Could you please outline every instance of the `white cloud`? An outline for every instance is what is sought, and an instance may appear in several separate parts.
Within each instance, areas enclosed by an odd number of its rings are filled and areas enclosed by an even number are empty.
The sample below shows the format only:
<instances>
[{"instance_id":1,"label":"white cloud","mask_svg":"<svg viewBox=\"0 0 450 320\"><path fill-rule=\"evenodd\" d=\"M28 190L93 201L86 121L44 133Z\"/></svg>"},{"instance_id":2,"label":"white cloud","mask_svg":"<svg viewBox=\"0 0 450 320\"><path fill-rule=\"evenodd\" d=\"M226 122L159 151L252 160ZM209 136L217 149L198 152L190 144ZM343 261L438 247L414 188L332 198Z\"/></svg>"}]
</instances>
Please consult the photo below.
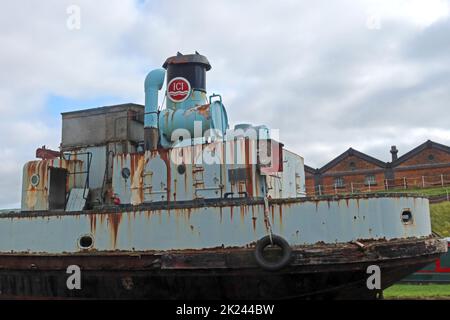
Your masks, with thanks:
<instances>
[{"instance_id":1,"label":"white cloud","mask_svg":"<svg viewBox=\"0 0 450 320\"><path fill-rule=\"evenodd\" d=\"M390 144L397 144L404 152L429 138L450 145L448 107L450 96L450 54L448 48L448 1L349 1L284 2L223 0L219 1L147 1L143 3L129 0L67 1L46 0L42 1L16 1L3 4L0 14L0 114L0 144L5 164L1 170L0 207L19 202L21 169L24 162L34 156L35 148L45 144L56 149L60 138L59 121L46 105L48 94L80 100L111 96L122 102L143 102L143 80L149 69L161 66L165 58L178 52L189 53L196 50L208 57L213 67L208 74L207 84L210 92L222 93L231 123L250 122L281 129L281 136L286 145L306 158L306 162L313 166L320 166L350 146L386 160ZM73 4L81 7L81 29L70 31L66 26L66 7ZM372 13L379 16L381 28L367 29L367 19Z\"/></svg>"},{"instance_id":2,"label":"white cloud","mask_svg":"<svg viewBox=\"0 0 450 320\"><path fill-rule=\"evenodd\" d=\"M429 0L425 1L421 0L404 0L382 1L371 0L367 2L368 4L368 14L375 14L382 20L400 20L408 22L420 27L426 27L442 18L448 17L449 13L449 2L446 0Z\"/></svg>"}]
</instances>

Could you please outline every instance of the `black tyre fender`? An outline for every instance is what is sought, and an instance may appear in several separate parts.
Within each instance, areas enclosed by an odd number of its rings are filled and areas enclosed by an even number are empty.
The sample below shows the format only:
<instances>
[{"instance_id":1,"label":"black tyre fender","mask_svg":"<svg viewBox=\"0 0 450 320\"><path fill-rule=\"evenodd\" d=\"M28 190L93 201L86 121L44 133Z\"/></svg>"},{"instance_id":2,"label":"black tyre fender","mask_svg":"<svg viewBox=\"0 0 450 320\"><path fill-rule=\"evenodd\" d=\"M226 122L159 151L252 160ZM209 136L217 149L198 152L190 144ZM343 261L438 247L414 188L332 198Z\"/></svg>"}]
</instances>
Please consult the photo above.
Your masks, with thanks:
<instances>
[{"instance_id":1,"label":"black tyre fender","mask_svg":"<svg viewBox=\"0 0 450 320\"><path fill-rule=\"evenodd\" d=\"M288 265L291 259L292 253L292 249L287 241L283 237L276 235L272 235L273 244L281 248L283 253L281 259L275 262L270 261L266 260L263 254L264 249L271 244L271 240L269 234L260 239L256 244L256 248L254 253L255 257L257 263L262 269L270 271L276 271L281 269Z\"/></svg>"}]
</instances>

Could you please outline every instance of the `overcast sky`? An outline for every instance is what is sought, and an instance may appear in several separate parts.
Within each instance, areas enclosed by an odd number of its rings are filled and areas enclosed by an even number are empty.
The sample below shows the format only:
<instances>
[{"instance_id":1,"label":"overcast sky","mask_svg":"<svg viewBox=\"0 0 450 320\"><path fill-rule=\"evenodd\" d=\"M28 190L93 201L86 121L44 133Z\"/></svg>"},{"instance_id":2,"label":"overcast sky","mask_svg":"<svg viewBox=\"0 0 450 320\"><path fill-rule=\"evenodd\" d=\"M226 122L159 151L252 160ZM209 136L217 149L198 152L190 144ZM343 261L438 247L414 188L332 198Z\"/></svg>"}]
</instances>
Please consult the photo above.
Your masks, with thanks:
<instances>
[{"instance_id":1,"label":"overcast sky","mask_svg":"<svg viewBox=\"0 0 450 320\"><path fill-rule=\"evenodd\" d=\"M213 67L207 76L208 91L222 94L232 125L243 121L281 129L280 135L287 148L305 157L305 163L317 168L351 147L388 162L390 145L397 145L400 155L428 139L450 146L450 32L449 1L434 0L338 1L248 1L238 0L209 1L104 0L68 1L56 0L28 1L2 1L0 13L0 158L0 208L20 207L22 164L34 158L36 148L43 145L57 149L61 138L60 112L127 102L143 103L143 81L148 70L161 66L165 59L177 52L192 53L196 50L207 56ZM80 29L67 28L69 5L77 5L81 11Z\"/></svg>"}]
</instances>

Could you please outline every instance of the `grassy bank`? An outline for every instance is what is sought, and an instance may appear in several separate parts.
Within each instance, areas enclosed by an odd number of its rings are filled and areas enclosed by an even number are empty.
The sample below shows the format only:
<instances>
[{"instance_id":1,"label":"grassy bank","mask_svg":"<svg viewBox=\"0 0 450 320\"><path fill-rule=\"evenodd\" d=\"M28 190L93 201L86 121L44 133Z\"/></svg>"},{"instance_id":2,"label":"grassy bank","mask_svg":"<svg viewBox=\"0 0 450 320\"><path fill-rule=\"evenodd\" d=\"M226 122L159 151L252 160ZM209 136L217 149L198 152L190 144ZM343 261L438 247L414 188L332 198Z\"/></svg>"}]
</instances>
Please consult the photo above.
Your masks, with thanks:
<instances>
[{"instance_id":1,"label":"grassy bank","mask_svg":"<svg viewBox=\"0 0 450 320\"><path fill-rule=\"evenodd\" d=\"M385 192L404 193L415 193L424 195L429 196L442 196L447 194L447 192L450 193L450 187L446 186L448 187L442 187L422 188L411 188L405 189L401 188L378 191L381 192Z\"/></svg>"},{"instance_id":2,"label":"grassy bank","mask_svg":"<svg viewBox=\"0 0 450 320\"><path fill-rule=\"evenodd\" d=\"M443 203L433 204L430 205L431 217L432 230L442 236L446 237L450 237L450 202L441 202Z\"/></svg>"},{"instance_id":3,"label":"grassy bank","mask_svg":"<svg viewBox=\"0 0 450 320\"><path fill-rule=\"evenodd\" d=\"M383 292L385 299L450 299L450 284L423 284L419 285L411 284L397 284L390 287Z\"/></svg>"}]
</instances>

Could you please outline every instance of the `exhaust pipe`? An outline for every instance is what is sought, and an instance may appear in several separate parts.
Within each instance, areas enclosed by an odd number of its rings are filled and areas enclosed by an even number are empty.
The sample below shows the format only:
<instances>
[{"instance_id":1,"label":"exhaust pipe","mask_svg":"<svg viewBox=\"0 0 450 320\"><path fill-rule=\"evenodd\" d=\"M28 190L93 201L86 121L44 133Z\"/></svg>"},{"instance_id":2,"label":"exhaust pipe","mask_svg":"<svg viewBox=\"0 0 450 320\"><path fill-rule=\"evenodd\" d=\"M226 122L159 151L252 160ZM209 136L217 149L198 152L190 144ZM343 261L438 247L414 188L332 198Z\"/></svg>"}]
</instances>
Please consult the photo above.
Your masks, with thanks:
<instances>
[{"instance_id":1,"label":"exhaust pipe","mask_svg":"<svg viewBox=\"0 0 450 320\"><path fill-rule=\"evenodd\" d=\"M164 82L165 74L165 70L161 68L150 71L146 77L144 84L145 96L145 104L144 127L144 147L146 151L151 150L155 150L157 149L159 137L158 120L157 114L158 110L158 91L161 90Z\"/></svg>"}]
</instances>

